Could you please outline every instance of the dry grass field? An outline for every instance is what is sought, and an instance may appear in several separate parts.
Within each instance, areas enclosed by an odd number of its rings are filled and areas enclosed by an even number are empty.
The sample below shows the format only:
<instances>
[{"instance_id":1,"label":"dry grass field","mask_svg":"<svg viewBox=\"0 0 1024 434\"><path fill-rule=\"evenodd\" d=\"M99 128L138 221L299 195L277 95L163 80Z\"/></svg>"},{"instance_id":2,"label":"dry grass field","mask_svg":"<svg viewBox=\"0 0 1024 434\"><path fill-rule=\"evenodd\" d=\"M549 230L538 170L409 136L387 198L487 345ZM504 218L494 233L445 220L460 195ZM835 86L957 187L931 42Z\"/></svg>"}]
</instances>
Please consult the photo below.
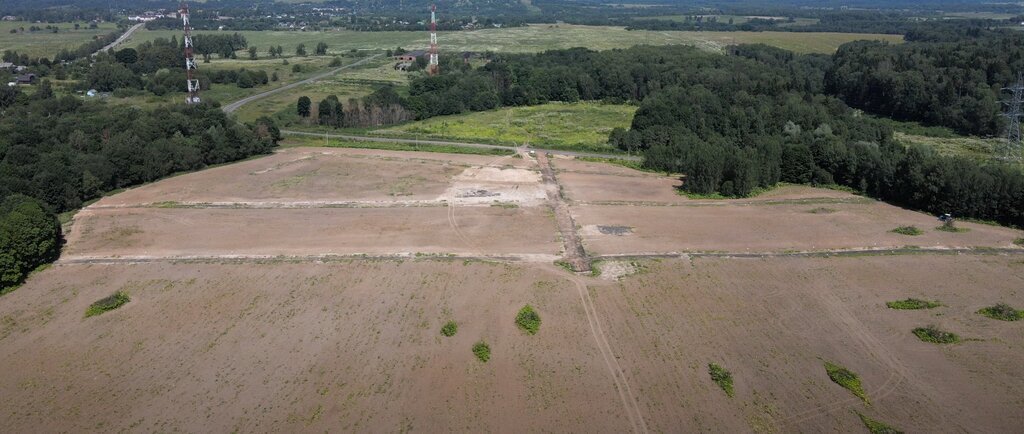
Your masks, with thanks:
<instances>
[{"instance_id":1,"label":"dry grass field","mask_svg":"<svg viewBox=\"0 0 1024 434\"><path fill-rule=\"evenodd\" d=\"M676 178L565 158L537 159L529 155L491 156L328 148L288 148L269 156L166 179L105 198L75 215L61 260L0 300L0 424L8 431L199 432L443 431L728 432L857 432L864 429L858 413L907 432L1016 432L1024 421L1024 379L1017 366L1024 355L1022 323L991 320L975 312L1000 302L1024 308L1024 248L1012 244L1022 231L963 222L964 233L939 232L934 217L837 191L790 185L744 200L693 200L675 193ZM555 264L573 238L581 239L595 272L574 274ZM829 380L825 362L846 366L861 379L866 402ZM964 341L946 346L922 342L910 331L928 324L958 334ZM85 317L88 305L117 291L127 292L132 301L100 316ZM530 304L543 320L535 336L520 330L514 319L522 306ZM910 297L941 302L938 308L916 311L888 309L884 303ZM709 362L732 373L734 396L728 396L708 375ZM480 362L470 349L481 340L490 346L490 360ZM912 237L889 232L902 225L917 225L925 234ZM439 332L448 320L459 324L451 338ZM560 210L568 210L573 226L561 226Z\"/></svg>"}]
</instances>

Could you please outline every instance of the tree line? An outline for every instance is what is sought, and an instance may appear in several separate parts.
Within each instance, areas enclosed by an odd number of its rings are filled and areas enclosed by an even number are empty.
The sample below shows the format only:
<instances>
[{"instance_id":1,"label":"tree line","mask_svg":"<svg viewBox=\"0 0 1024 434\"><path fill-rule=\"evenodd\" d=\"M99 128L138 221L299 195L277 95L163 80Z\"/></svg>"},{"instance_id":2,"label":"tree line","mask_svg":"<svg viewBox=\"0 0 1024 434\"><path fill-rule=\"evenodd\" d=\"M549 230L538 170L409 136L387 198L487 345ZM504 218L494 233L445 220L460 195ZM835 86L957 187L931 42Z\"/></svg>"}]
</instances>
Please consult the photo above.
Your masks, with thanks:
<instances>
[{"instance_id":1,"label":"tree line","mask_svg":"<svg viewBox=\"0 0 1024 434\"><path fill-rule=\"evenodd\" d=\"M178 172L196 170L209 165L227 162L269 152L281 136L271 120L262 119L250 125L239 124L213 105L170 105L146 110L83 100L70 96L55 96L45 81L32 96L13 88L0 89L0 246L0 291L18 283L35 267L55 258L60 241L59 226L55 226L56 213L77 208L109 191L151 181Z\"/></svg>"},{"instance_id":2,"label":"tree line","mask_svg":"<svg viewBox=\"0 0 1024 434\"><path fill-rule=\"evenodd\" d=\"M872 113L897 119L949 127L962 134L989 136L1002 134L1004 126L1001 116L1001 89L1016 82L1018 73L1024 72L1024 33L1012 30L993 31L976 27L957 27L940 30L930 29L909 33L905 44L888 44L877 42L855 42L840 46L827 73L825 82L828 92L839 96L850 105Z\"/></svg>"}]
</instances>

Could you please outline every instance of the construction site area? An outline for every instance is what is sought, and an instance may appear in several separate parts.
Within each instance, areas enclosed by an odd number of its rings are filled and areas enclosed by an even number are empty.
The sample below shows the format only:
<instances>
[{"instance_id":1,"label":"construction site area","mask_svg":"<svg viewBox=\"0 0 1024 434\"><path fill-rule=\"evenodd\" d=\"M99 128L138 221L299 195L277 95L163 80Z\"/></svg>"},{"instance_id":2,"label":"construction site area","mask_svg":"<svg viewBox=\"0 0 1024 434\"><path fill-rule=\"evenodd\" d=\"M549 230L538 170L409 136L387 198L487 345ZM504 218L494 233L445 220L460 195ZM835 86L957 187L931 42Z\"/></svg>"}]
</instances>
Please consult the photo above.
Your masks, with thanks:
<instances>
[{"instance_id":1,"label":"construction site area","mask_svg":"<svg viewBox=\"0 0 1024 434\"><path fill-rule=\"evenodd\" d=\"M849 431L864 415L909 431L1011 431L1020 425L1024 379L1015 374L1024 351L1024 334L1016 323L991 320L974 312L995 302L1024 305L1024 249L1014 244L1021 231L959 221L960 232L939 231L936 218L840 191L788 185L749 199L691 199L675 193L679 178L542 153L495 156L303 147L283 149L270 156L173 177L104 198L79 212L70 224L62 259L11 294L0 312L0 361L7 369L0 383L3 426L12 431L252 431L509 431L565 430L602 432L725 431L740 432ZM831 381L823 363L837 363L860 375L866 398L857 397ZM115 291L129 293L132 301L100 317L82 317L89 304ZM952 346L922 342L911 331L928 324L956 332L965 340ZM544 320L536 336L522 332L513 320L521 306L530 304ZM731 369L735 395L727 395L707 376L709 362ZM885 303L910 297L942 302L939 308L916 311L889 310ZM477 360L470 348L480 340L490 344L490 361ZM457 321L458 333L448 338L437 331L447 321ZM909 224L924 230L915 237L892 231Z\"/></svg>"}]
</instances>

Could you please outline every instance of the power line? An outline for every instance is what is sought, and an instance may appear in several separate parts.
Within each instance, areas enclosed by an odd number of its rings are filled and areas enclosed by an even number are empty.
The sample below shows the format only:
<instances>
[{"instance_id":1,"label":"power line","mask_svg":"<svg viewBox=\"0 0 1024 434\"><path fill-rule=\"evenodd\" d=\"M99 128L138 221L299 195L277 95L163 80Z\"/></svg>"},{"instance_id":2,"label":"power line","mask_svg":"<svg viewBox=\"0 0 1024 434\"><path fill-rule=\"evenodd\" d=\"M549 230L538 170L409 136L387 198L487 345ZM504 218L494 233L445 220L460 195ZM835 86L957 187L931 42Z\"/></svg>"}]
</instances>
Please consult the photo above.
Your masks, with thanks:
<instances>
[{"instance_id":1,"label":"power line","mask_svg":"<svg viewBox=\"0 0 1024 434\"><path fill-rule=\"evenodd\" d=\"M1001 156L1004 159L1010 161L1020 161L1022 157L1022 142L1020 120L1024 113L1022 113L1022 104L1024 104L1024 76L1018 73L1018 79L1015 85L1011 87L1003 88L1003 91L1011 93L1011 98L1007 101L1002 102L1007 105L1007 112L1002 115L1009 119L1006 136L1006 143Z\"/></svg>"}]
</instances>

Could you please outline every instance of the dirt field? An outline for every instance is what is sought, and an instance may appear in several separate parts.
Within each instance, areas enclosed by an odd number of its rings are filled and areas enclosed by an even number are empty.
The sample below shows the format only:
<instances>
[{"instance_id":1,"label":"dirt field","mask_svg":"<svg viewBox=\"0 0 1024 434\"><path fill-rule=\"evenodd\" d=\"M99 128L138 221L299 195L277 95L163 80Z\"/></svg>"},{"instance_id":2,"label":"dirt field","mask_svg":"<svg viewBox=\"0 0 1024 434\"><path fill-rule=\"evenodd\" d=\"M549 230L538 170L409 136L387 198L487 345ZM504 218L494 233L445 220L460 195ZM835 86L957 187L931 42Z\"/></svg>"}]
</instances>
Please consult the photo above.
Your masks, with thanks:
<instances>
[{"instance_id":1,"label":"dirt field","mask_svg":"<svg viewBox=\"0 0 1024 434\"><path fill-rule=\"evenodd\" d=\"M744 200L691 200L672 191L678 179L602 164L555 158L551 170L529 155L501 157L347 149L293 148L262 158L175 177L107 197L75 215L61 260L0 300L0 424L5 431L188 432L458 431L467 432L860 432L858 412L908 432L1017 432L1024 421L1023 323L991 320L974 312L1000 302L1024 309L1024 249L1011 243L1022 231L965 222L966 233L939 232L934 217L835 191L791 185ZM861 376L870 406L829 380L823 362L842 364ZM910 330L930 323L961 335L965 342L940 346L919 341ZM88 304L120 290L132 297L122 308L85 319ZM543 318L538 335L526 335L513 323L517 311L529 303ZM883 303L909 297L941 301L942 307L924 311L891 311ZM708 376L707 363L716 363L733 372L736 396L729 398ZM569 259L571 247L595 273L570 273L552 262ZM919 246L894 255L803 256L906 246ZM482 364L470 350L481 339L491 346L491 360ZM912 223L926 232L918 237L893 234L890 229ZM459 322L458 334L447 339L438 332L448 319Z\"/></svg>"}]
</instances>

